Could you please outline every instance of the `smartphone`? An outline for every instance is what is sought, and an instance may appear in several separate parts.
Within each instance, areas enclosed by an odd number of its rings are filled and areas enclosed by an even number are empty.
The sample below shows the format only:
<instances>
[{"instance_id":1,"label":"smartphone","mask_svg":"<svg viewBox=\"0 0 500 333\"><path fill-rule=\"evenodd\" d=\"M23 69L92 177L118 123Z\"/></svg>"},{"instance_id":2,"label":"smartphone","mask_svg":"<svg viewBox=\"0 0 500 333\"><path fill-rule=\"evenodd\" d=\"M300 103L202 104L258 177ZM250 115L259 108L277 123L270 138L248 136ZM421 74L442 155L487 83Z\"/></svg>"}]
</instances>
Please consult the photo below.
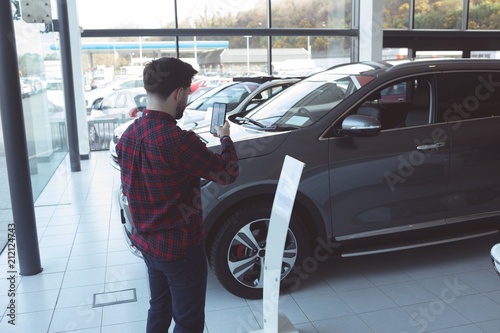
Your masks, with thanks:
<instances>
[{"instance_id":1,"label":"smartphone","mask_svg":"<svg viewBox=\"0 0 500 333\"><path fill-rule=\"evenodd\" d=\"M214 103L213 105L211 121L210 132L211 134L215 134L217 133L216 126L223 126L225 121L226 117L227 104L223 103Z\"/></svg>"}]
</instances>

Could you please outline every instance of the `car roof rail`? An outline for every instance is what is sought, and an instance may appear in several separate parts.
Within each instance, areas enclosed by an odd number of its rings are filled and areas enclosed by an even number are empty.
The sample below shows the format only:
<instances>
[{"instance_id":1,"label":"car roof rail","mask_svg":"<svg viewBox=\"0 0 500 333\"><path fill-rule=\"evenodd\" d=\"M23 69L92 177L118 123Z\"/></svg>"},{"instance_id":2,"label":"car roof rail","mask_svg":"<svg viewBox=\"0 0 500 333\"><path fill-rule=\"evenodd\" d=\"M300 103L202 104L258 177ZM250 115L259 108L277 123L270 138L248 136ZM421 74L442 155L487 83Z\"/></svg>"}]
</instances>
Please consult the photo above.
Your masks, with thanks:
<instances>
[{"instance_id":1,"label":"car roof rail","mask_svg":"<svg viewBox=\"0 0 500 333\"><path fill-rule=\"evenodd\" d=\"M274 77L275 76L241 76L239 77L233 77L233 81L242 82L246 81L247 82L251 82L262 83L267 82L278 78Z\"/></svg>"},{"instance_id":2,"label":"car roof rail","mask_svg":"<svg viewBox=\"0 0 500 333\"><path fill-rule=\"evenodd\" d=\"M263 83L274 80L285 79L302 79L306 77L302 76L283 76L285 77L279 76L274 76L271 75L267 76L247 76L233 77L233 81L238 82L250 82Z\"/></svg>"}]
</instances>

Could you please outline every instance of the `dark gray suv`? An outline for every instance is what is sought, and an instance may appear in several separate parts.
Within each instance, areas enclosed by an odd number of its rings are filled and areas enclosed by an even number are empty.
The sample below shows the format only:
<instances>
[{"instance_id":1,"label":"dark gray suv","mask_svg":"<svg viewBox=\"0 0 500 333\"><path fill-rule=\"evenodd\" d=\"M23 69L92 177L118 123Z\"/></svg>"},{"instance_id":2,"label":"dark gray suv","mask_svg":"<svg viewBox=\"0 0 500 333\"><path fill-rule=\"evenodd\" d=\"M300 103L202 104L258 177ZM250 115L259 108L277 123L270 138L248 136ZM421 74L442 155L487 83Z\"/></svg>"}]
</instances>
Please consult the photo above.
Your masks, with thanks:
<instances>
[{"instance_id":1,"label":"dark gray suv","mask_svg":"<svg viewBox=\"0 0 500 333\"><path fill-rule=\"evenodd\" d=\"M231 115L231 134L238 150L240 175L235 183L224 186L204 181L201 194L207 234L206 244L210 266L221 283L231 293L246 298L262 297L263 277L267 232L271 208L283 160L289 155L305 163L285 245L282 270L282 287L296 288L304 272L331 255L354 256L404 249L480 236L498 231L500 211L500 60L457 60L408 61L399 63L373 62L340 65L299 82L245 116ZM219 148L218 140L204 128L196 132L216 152ZM129 234L133 229L126 205L126 199L122 197L122 220Z\"/></svg>"}]
</instances>

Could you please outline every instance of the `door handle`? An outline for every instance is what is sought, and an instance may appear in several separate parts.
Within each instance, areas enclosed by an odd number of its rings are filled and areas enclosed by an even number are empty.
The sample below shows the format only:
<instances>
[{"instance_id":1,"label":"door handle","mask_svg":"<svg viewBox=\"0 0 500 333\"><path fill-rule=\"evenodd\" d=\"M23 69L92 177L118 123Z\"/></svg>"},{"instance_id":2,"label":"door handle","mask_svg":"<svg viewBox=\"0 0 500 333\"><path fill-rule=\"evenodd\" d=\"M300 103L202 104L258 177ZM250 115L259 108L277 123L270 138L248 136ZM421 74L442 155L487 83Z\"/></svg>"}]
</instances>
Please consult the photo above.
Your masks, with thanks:
<instances>
[{"instance_id":1,"label":"door handle","mask_svg":"<svg viewBox=\"0 0 500 333\"><path fill-rule=\"evenodd\" d=\"M427 144L419 145L416 147L418 151L419 150L428 150L437 149L445 146L445 142L435 142L437 143Z\"/></svg>"}]
</instances>

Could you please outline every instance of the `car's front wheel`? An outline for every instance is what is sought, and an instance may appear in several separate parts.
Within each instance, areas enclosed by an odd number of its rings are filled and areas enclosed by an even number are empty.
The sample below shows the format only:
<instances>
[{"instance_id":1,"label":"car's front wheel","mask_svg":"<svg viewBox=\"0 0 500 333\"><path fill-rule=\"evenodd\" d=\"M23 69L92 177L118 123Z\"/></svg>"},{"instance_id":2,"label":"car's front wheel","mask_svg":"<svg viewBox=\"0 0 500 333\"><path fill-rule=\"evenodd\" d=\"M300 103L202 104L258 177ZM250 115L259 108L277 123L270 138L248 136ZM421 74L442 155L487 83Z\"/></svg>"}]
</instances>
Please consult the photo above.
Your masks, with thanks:
<instances>
[{"instance_id":1,"label":"car's front wheel","mask_svg":"<svg viewBox=\"0 0 500 333\"><path fill-rule=\"evenodd\" d=\"M209 259L211 268L219 281L226 290L239 297L250 299L258 299L263 297L263 282L264 266L269 222L272 206L270 202L260 201L240 208L225 221L216 235L209 251ZM282 289L286 289L283 279L293 276L293 267L300 264L307 255L309 250L309 243L306 229L298 215L292 213L284 249L281 273Z\"/></svg>"}]
</instances>

